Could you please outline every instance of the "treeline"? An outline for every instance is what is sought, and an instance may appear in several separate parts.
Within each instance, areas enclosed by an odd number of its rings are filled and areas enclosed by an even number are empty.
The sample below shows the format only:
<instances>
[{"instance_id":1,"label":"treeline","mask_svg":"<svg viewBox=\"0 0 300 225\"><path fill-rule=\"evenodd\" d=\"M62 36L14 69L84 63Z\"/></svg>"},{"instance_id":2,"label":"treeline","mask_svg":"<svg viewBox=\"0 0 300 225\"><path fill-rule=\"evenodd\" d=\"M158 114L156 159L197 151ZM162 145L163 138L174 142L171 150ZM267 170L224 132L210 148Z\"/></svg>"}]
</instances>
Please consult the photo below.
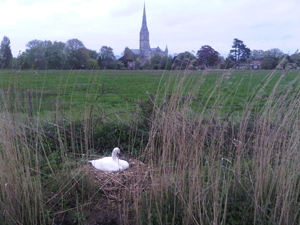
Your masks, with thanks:
<instances>
[{"instance_id":1,"label":"treeline","mask_svg":"<svg viewBox=\"0 0 300 225\"><path fill-rule=\"evenodd\" d=\"M150 61L144 62L127 47L124 50L121 58L117 58L114 54L112 48L107 46L102 46L99 51L87 49L81 40L75 39L71 39L66 42L32 40L26 44L26 50L22 52L15 58L12 56L9 37L4 36L0 48L0 69L35 69L39 70L64 69L153 69L165 69L169 70L174 69L189 69L193 70L197 69L214 68L224 69L235 68L249 68L274 69L275 67L284 69L288 65L293 68L300 68L300 53L297 52L291 55L285 54L279 48L274 48L266 51L260 50L250 50L240 39L234 39L232 48L226 58L223 57L209 45L205 45L200 48L195 55L187 51L171 56L154 55Z\"/></svg>"}]
</instances>

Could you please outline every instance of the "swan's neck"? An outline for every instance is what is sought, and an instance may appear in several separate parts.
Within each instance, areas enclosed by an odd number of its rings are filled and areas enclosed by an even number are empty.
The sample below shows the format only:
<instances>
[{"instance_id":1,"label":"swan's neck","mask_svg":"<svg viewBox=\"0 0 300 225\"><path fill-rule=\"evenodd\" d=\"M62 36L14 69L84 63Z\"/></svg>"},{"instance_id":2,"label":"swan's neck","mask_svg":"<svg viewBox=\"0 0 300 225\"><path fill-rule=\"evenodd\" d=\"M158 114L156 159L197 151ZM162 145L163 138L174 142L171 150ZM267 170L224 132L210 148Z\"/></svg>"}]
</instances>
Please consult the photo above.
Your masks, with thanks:
<instances>
[{"instance_id":1,"label":"swan's neck","mask_svg":"<svg viewBox=\"0 0 300 225\"><path fill-rule=\"evenodd\" d=\"M118 160L117 154L115 153L112 154L112 158L114 161Z\"/></svg>"}]
</instances>

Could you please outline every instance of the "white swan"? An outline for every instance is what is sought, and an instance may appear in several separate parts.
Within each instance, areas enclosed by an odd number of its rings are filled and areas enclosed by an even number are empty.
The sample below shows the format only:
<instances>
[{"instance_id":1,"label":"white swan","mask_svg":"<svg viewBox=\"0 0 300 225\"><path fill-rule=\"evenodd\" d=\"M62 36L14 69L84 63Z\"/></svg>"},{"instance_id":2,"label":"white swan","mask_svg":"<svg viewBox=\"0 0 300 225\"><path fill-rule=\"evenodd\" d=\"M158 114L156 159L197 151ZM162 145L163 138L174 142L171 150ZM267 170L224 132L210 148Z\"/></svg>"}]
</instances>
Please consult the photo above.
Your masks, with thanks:
<instances>
[{"instance_id":1,"label":"white swan","mask_svg":"<svg viewBox=\"0 0 300 225\"><path fill-rule=\"evenodd\" d=\"M118 153L120 153L120 149L116 147L116 148L113 149L112 153L112 157L105 157L100 159L94 160L89 161L96 169L109 172L116 172L124 170L128 168L129 166L128 162L127 161L118 159L117 154Z\"/></svg>"}]
</instances>

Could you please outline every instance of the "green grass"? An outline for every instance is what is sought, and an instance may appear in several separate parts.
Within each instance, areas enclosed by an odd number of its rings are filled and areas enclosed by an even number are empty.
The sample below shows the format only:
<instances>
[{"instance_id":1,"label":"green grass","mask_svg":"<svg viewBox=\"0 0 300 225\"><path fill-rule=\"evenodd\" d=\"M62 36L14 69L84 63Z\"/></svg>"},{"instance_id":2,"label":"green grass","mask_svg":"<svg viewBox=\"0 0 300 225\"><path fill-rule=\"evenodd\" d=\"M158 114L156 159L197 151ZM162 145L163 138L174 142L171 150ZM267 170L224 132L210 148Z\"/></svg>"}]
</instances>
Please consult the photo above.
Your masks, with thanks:
<instances>
[{"instance_id":1,"label":"green grass","mask_svg":"<svg viewBox=\"0 0 300 225\"><path fill-rule=\"evenodd\" d=\"M183 75L190 77L184 81L183 87L200 87L198 93L193 97L195 101L193 105L195 108L202 107L206 104L210 108L217 98L224 98L224 104L220 107L224 108L225 113L231 110L239 111L246 102L263 87L262 99L266 99L269 95L274 85L280 77L281 71L276 71L271 80L267 84L267 76L273 71L258 70L254 71L248 70L225 71L221 70L193 71L115 71L110 71L12 71L0 71L0 84L2 93L8 93L12 102L19 102L26 113L29 107L28 98L28 93L30 90L34 115L38 112L43 116L54 111L58 108L66 113L74 115L81 115L84 111L89 111L94 103L94 110L111 110L115 111L128 110L134 110L136 106L135 102L147 99L151 93L159 95L158 101L166 101L165 88L168 88L168 94L173 92L173 83ZM284 80L280 85L287 85L299 75L299 71L292 71L285 75ZM212 96L209 94L216 88ZM297 83L293 83L295 88ZM85 84L81 85L76 86L76 84ZM184 91L186 94L189 90Z\"/></svg>"}]
</instances>

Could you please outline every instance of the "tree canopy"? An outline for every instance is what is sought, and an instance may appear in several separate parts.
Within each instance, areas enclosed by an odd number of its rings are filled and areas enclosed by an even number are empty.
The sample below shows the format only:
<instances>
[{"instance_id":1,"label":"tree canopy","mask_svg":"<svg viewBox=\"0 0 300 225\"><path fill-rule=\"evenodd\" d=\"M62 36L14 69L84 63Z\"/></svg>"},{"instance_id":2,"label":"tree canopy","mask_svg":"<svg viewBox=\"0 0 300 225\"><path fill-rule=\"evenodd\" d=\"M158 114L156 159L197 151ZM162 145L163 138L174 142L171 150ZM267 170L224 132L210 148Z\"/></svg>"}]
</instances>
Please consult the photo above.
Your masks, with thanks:
<instances>
[{"instance_id":1,"label":"tree canopy","mask_svg":"<svg viewBox=\"0 0 300 225\"><path fill-rule=\"evenodd\" d=\"M252 50L251 52L250 59L255 60L259 60L264 58L264 51L262 50Z\"/></svg>"},{"instance_id":2,"label":"tree canopy","mask_svg":"<svg viewBox=\"0 0 300 225\"><path fill-rule=\"evenodd\" d=\"M101 69L115 69L116 65L116 59L112 48L107 46L102 46L99 52L98 65L99 65Z\"/></svg>"},{"instance_id":3,"label":"tree canopy","mask_svg":"<svg viewBox=\"0 0 300 225\"><path fill-rule=\"evenodd\" d=\"M282 57L283 55L284 57L284 54L281 50L277 48L273 48L273 49L268 50L264 52L264 56L267 58L271 58L278 59Z\"/></svg>"},{"instance_id":4,"label":"tree canopy","mask_svg":"<svg viewBox=\"0 0 300 225\"><path fill-rule=\"evenodd\" d=\"M123 53L123 56L119 59L126 67L128 62L132 62L136 60L137 59L137 55L136 55L127 47L126 47Z\"/></svg>"},{"instance_id":5,"label":"tree canopy","mask_svg":"<svg viewBox=\"0 0 300 225\"><path fill-rule=\"evenodd\" d=\"M27 43L26 46L27 48L25 52L26 52L26 62L23 66L23 68L28 69L27 66L32 68L30 69L47 69L46 66L46 56L45 52L46 48L45 46L48 45L49 48L50 43L46 41L36 40L36 39Z\"/></svg>"},{"instance_id":6,"label":"tree canopy","mask_svg":"<svg viewBox=\"0 0 300 225\"><path fill-rule=\"evenodd\" d=\"M26 51L19 55L17 60L17 64L19 68L26 69L71 69L96 68L95 63L96 59L88 63L87 61L93 57L95 57L95 53L91 50L86 49L81 41L77 39L72 39L67 41L66 43L54 41L53 43L48 40L43 41L35 39L27 43L26 46L27 47Z\"/></svg>"},{"instance_id":7,"label":"tree canopy","mask_svg":"<svg viewBox=\"0 0 300 225\"><path fill-rule=\"evenodd\" d=\"M261 63L261 68L264 69L273 69L277 66L278 62L275 58L265 58Z\"/></svg>"},{"instance_id":8,"label":"tree canopy","mask_svg":"<svg viewBox=\"0 0 300 225\"><path fill-rule=\"evenodd\" d=\"M75 38L67 41L65 47L64 51L65 51L67 58L67 67L71 68L72 69L82 69L86 68L87 64L87 61L90 57L88 49L84 46L83 42Z\"/></svg>"},{"instance_id":9,"label":"tree canopy","mask_svg":"<svg viewBox=\"0 0 300 225\"><path fill-rule=\"evenodd\" d=\"M151 57L150 64L153 69L160 69L165 70L163 69L170 70L172 69L172 57L157 55L153 55L155 56Z\"/></svg>"},{"instance_id":10,"label":"tree canopy","mask_svg":"<svg viewBox=\"0 0 300 225\"><path fill-rule=\"evenodd\" d=\"M204 65L205 67L209 67L213 66L217 64L219 60L219 53L212 48L212 47L208 45L203 45L199 51L198 49L197 56L197 60L199 64L200 65Z\"/></svg>"},{"instance_id":11,"label":"tree canopy","mask_svg":"<svg viewBox=\"0 0 300 225\"><path fill-rule=\"evenodd\" d=\"M246 62L250 64L256 60L263 61L262 68L275 68L275 64L280 68L287 66L291 68L296 68L300 66L300 53L295 53L291 55L285 54L278 48L273 48L267 51L259 50L250 50L240 39L234 38L232 48L226 60L223 60L219 53L209 45L204 45L197 51L196 56L188 51L183 52L178 54L173 57L162 56L158 53L152 52L152 58L147 63L142 63L142 59L143 55L137 55L130 49L126 47L121 57L117 60L112 48L104 45L100 48L99 52L86 48L82 41L75 38L69 40L65 43L56 41L52 42L48 40L32 40L27 43L25 52L20 51L17 59L13 59L10 45L10 41L8 37L4 36L0 48L0 69L12 68L25 69L117 69L121 69L128 66L128 62L135 62L130 64L135 68L143 69L144 68L151 69L198 69L197 65L201 65L201 68L209 68L219 64L219 68L229 68L233 67L240 68L245 68L245 65L240 65L241 62Z\"/></svg>"},{"instance_id":12,"label":"tree canopy","mask_svg":"<svg viewBox=\"0 0 300 225\"><path fill-rule=\"evenodd\" d=\"M56 41L53 43L49 42L49 45L46 46L45 52L47 63L47 68L52 69L63 69L67 59L65 54L64 53L65 43L61 42L56 42Z\"/></svg>"},{"instance_id":13,"label":"tree canopy","mask_svg":"<svg viewBox=\"0 0 300 225\"><path fill-rule=\"evenodd\" d=\"M85 48L85 47L82 41L79 40L75 38L73 39L71 39L67 41L65 47L66 51L75 50L77 50L81 48Z\"/></svg>"},{"instance_id":14,"label":"tree canopy","mask_svg":"<svg viewBox=\"0 0 300 225\"><path fill-rule=\"evenodd\" d=\"M182 69L180 70L189 69L194 69L196 65L196 57L191 53L187 51L184 52L179 54L173 58L173 69Z\"/></svg>"},{"instance_id":15,"label":"tree canopy","mask_svg":"<svg viewBox=\"0 0 300 225\"><path fill-rule=\"evenodd\" d=\"M10 44L10 39L8 37L4 36L2 42L1 41L0 52L0 64L1 68L5 69L10 68L11 63L13 58L12 55Z\"/></svg>"},{"instance_id":16,"label":"tree canopy","mask_svg":"<svg viewBox=\"0 0 300 225\"><path fill-rule=\"evenodd\" d=\"M241 62L246 62L249 57L250 57L251 51L250 49L246 47L247 46L243 43L244 42L236 38L235 38L233 42L232 48L234 49L230 50L230 54L233 58L234 62L235 60L236 64L239 64Z\"/></svg>"},{"instance_id":17,"label":"tree canopy","mask_svg":"<svg viewBox=\"0 0 300 225\"><path fill-rule=\"evenodd\" d=\"M99 53L99 58L100 56L102 60L111 61L115 60L115 55L114 57L113 49L110 47L106 46L102 46Z\"/></svg>"}]
</instances>

